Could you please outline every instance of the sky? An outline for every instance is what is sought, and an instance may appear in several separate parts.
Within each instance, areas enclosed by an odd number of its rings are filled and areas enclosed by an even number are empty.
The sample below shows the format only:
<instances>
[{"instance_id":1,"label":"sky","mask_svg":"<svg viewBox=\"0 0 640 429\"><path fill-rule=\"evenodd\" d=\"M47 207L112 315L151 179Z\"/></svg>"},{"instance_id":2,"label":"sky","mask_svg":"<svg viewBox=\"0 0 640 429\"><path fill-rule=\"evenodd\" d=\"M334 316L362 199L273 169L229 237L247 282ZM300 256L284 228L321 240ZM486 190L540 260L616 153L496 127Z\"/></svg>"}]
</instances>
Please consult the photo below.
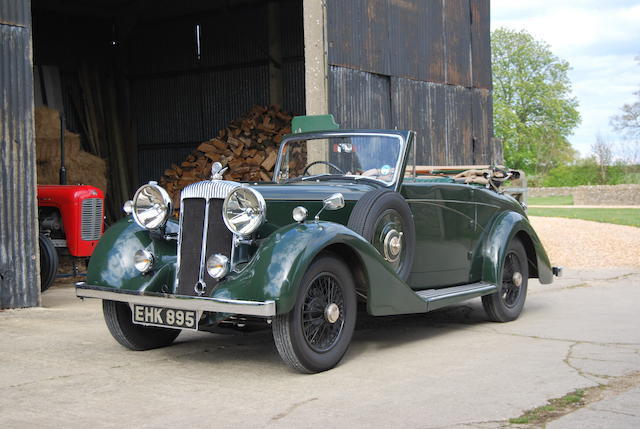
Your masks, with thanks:
<instances>
[{"instance_id":1,"label":"sky","mask_svg":"<svg viewBox=\"0 0 640 429\"><path fill-rule=\"evenodd\" d=\"M578 100L582 122L569 139L573 147L584 156L590 155L592 145L598 133L614 145L622 138L610 125L610 118L620 112L620 107L637 99L633 92L640 90L640 62L635 60L640 54L640 0L491 0L491 30L501 27L517 30L526 30L536 39L548 43L554 54L570 63L572 69L569 73L574 95Z\"/></svg>"}]
</instances>

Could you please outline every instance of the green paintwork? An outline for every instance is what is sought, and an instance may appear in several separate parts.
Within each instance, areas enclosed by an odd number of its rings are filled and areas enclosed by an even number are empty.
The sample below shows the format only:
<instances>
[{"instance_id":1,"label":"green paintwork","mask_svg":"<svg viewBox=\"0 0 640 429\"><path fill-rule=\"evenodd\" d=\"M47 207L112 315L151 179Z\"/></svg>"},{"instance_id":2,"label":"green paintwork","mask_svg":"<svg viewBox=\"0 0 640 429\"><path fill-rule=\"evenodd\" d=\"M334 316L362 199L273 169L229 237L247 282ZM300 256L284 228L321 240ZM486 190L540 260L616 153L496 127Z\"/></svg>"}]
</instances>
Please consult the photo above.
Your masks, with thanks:
<instances>
[{"instance_id":1,"label":"green paintwork","mask_svg":"<svg viewBox=\"0 0 640 429\"><path fill-rule=\"evenodd\" d=\"M177 244L175 240L167 241L163 239L152 239L148 231L137 225L130 215L111 226L105 233L96 247L90 261L87 272L87 284L91 285L109 287L124 290L138 291L169 292L173 290L177 257ZM143 275L134 268L133 261L135 252L141 249L148 249L155 257L154 268L150 273Z\"/></svg>"},{"instance_id":2,"label":"green paintwork","mask_svg":"<svg viewBox=\"0 0 640 429\"><path fill-rule=\"evenodd\" d=\"M427 304L412 291L481 282L499 285L503 260L508 244L516 235L523 241L533 265L529 275L539 277L542 283L551 283L552 275L548 258L523 209L513 198L476 186L455 184L450 181L405 178L397 186L411 207L416 227L416 255L413 270L407 283L398 278L389 263L385 261L371 244L346 227L351 211L358 200L367 192L385 186L363 181L349 181L341 180L251 184L266 199L267 219L258 232L259 246L252 246L250 260L225 277L211 293L211 297L256 301L275 300L278 314L288 313L295 301L300 281L309 265L318 254L328 248L350 255L350 267L359 262L364 269L364 276L360 280L362 292L366 293L368 313L380 315L423 312L428 310ZM173 293L175 285L177 244L175 240L166 240L141 228L128 217L113 225L104 235L95 250L88 268L87 284L139 292ZM142 275L133 267L133 254L144 247L156 256L153 272ZM319 223L312 220L322 207L322 199L340 191L345 197L345 207L336 211L322 211ZM302 224L293 223L292 209L300 205L308 209L308 220Z\"/></svg>"},{"instance_id":3,"label":"green paintwork","mask_svg":"<svg viewBox=\"0 0 640 429\"><path fill-rule=\"evenodd\" d=\"M368 311L374 315L384 315L419 312L426 311L426 304L412 292L410 288L400 280L371 244L345 226L330 222L319 221L300 224L292 224L275 231L263 242L252 259L239 273L230 275L213 291L212 297L251 300L275 300L278 314L289 312L295 302L298 285L308 266L321 251L333 245L344 245L353 250L366 269L368 281Z\"/></svg>"},{"instance_id":4,"label":"green paintwork","mask_svg":"<svg viewBox=\"0 0 640 429\"><path fill-rule=\"evenodd\" d=\"M335 118L330 114L326 115L319 115L297 116L292 119L291 129L294 134L303 133L325 131L330 131L339 129L339 125L335 122Z\"/></svg>"}]
</instances>

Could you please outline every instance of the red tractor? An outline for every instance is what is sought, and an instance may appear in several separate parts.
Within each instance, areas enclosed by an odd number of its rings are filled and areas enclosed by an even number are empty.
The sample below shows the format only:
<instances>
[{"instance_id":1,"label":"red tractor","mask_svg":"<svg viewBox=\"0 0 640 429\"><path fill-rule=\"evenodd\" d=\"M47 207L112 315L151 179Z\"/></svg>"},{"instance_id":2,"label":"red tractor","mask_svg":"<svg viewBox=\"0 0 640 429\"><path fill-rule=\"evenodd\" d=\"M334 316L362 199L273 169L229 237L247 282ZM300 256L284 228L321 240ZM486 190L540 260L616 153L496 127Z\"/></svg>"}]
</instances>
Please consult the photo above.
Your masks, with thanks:
<instances>
[{"instance_id":1,"label":"red tractor","mask_svg":"<svg viewBox=\"0 0 640 429\"><path fill-rule=\"evenodd\" d=\"M103 233L104 205L104 194L100 189L86 185L38 185L38 203L39 237L41 280L41 291L46 290L55 280L59 262L57 248L74 257L90 257L94 249Z\"/></svg>"},{"instance_id":2,"label":"red tractor","mask_svg":"<svg viewBox=\"0 0 640 429\"><path fill-rule=\"evenodd\" d=\"M40 265L41 291L45 291L54 281L57 273L59 260L58 249L62 255L71 255L74 259L74 274L77 274L75 258L87 258L91 256L98 242L104 231L104 193L96 187L85 185L66 185L66 169L64 165L64 115L60 114L61 120L60 153L61 157L60 170L60 185L37 185L39 233Z\"/></svg>"}]
</instances>

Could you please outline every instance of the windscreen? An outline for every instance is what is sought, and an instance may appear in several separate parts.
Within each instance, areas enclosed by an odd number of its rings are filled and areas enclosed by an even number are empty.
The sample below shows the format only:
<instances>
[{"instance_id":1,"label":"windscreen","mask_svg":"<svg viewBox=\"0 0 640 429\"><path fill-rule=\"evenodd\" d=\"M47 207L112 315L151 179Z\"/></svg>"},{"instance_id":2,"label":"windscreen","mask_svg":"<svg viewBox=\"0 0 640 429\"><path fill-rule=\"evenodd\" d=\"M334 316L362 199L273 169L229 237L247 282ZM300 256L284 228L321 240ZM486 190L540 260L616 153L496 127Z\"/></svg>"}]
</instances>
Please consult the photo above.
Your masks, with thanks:
<instances>
[{"instance_id":1,"label":"windscreen","mask_svg":"<svg viewBox=\"0 0 640 429\"><path fill-rule=\"evenodd\" d=\"M350 136L288 141L284 143L280 160L278 181L289 181L298 180L349 177L374 179L389 184L393 182L398 168L402 145L402 138L394 136L357 136Z\"/></svg>"}]
</instances>

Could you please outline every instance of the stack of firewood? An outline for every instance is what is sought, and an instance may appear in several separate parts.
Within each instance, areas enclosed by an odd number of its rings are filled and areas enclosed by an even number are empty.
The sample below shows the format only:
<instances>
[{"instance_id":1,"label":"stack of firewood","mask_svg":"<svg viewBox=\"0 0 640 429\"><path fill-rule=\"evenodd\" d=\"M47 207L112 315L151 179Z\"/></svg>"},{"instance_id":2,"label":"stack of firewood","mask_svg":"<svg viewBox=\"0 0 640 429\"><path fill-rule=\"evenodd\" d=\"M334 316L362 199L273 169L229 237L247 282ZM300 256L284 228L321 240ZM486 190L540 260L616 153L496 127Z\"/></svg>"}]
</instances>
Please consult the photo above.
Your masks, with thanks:
<instances>
[{"instance_id":1,"label":"stack of firewood","mask_svg":"<svg viewBox=\"0 0 640 429\"><path fill-rule=\"evenodd\" d=\"M180 191L189 184L200 181L210 179L212 163L219 162L228 169L223 176L225 180L254 182L271 180L278 153L278 149L284 135L290 133L292 116L284 112L277 106L254 106L248 114L232 122L218 133L217 137L202 143L180 164L174 164L165 171L159 182L171 195L175 208L179 207ZM303 155L300 148L296 148L298 153L291 157L290 168L299 174L304 166Z\"/></svg>"}]
</instances>

